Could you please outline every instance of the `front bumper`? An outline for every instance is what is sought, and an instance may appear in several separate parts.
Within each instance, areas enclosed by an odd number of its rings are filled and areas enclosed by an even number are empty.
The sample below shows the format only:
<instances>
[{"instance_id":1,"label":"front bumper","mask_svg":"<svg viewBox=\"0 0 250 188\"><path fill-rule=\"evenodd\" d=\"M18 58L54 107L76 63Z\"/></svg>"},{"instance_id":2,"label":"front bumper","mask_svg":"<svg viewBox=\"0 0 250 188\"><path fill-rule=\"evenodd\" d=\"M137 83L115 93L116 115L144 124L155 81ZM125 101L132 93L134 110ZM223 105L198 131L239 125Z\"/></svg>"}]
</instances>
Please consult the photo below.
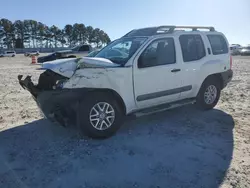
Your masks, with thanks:
<instances>
[{"instance_id":1,"label":"front bumper","mask_svg":"<svg viewBox=\"0 0 250 188\"><path fill-rule=\"evenodd\" d=\"M23 76L24 75L18 75L18 79L19 83L23 89L27 90L31 93L34 98L37 98L37 96L39 93L40 92L38 88L37 90L37 88L33 83L31 80L31 76L26 76L26 78L22 80Z\"/></svg>"},{"instance_id":2,"label":"front bumper","mask_svg":"<svg viewBox=\"0 0 250 188\"><path fill-rule=\"evenodd\" d=\"M31 76L27 76L24 80L22 75L19 75L18 78L19 83L23 89L24 89L30 92L44 116L52 121L56 121L60 123L62 125L66 125L66 123L70 120L75 120L76 116L75 117L76 113L75 113L79 99L81 98L83 93L76 90L68 89L63 89L45 90L39 89L36 84L35 86L31 79Z\"/></svg>"}]
</instances>

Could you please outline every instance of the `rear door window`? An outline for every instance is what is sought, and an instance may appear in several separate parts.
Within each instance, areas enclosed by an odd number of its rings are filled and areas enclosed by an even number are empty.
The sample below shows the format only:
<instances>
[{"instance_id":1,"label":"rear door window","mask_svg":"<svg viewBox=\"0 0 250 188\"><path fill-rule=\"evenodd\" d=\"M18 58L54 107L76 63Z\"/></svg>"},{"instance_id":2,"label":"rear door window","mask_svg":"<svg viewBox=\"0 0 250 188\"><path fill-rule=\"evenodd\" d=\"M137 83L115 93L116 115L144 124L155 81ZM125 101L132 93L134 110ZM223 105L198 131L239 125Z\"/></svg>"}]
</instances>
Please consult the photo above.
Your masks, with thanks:
<instances>
[{"instance_id":1,"label":"rear door window","mask_svg":"<svg viewBox=\"0 0 250 188\"><path fill-rule=\"evenodd\" d=\"M213 54L213 55L226 54L228 53L228 47L227 43L225 39L222 35L207 35L208 38L211 45L212 50Z\"/></svg>"},{"instance_id":2,"label":"rear door window","mask_svg":"<svg viewBox=\"0 0 250 188\"><path fill-rule=\"evenodd\" d=\"M183 61L186 62L194 61L199 60L206 56L206 54L204 44L202 39L200 35L181 35L179 38L179 39L181 46L183 58Z\"/></svg>"}]
</instances>

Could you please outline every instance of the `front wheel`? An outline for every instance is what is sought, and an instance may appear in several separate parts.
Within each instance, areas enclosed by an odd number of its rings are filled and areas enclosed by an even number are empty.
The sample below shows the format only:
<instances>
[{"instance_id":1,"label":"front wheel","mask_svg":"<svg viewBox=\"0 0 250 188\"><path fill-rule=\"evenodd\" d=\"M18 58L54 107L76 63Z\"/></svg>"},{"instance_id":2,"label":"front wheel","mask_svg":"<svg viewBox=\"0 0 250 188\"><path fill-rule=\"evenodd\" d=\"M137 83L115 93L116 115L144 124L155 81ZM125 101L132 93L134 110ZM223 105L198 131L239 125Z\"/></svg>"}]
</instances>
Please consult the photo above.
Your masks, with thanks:
<instances>
[{"instance_id":1,"label":"front wheel","mask_svg":"<svg viewBox=\"0 0 250 188\"><path fill-rule=\"evenodd\" d=\"M80 102L77 114L77 123L79 128L81 132L90 137L95 138L106 138L111 136L120 128L122 121L123 114L122 113L119 104L112 98L103 94L93 94L82 101Z\"/></svg>"},{"instance_id":2,"label":"front wheel","mask_svg":"<svg viewBox=\"0 0 250 188\"><path fill-rule=\"evenodd\" d=\"M215 107L219 100L221 91L221 87L218 80L215 78L212 77L204 81L197 96L197 103L199 107L205 110L207 110L211 109Z\"/></svg>"}]
</instances>

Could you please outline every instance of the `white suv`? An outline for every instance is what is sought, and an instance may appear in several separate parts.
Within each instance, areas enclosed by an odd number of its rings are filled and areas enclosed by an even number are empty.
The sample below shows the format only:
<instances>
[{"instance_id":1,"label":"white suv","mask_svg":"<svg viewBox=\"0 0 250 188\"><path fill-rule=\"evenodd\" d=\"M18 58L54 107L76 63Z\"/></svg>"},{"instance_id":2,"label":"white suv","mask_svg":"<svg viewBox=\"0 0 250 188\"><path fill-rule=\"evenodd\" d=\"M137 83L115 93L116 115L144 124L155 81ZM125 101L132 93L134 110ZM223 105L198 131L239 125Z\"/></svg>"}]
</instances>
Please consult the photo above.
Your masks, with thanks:
<instances>
[{"instance_id":1,"label":"white suv","mask_svg":"<svg viewBox=\"0 0 250 188\"><path fill-rule=\"evenodd\" d=\"M24 80L22 75L18 76L19 82L22 87L29 90L48 119L54 119L65 125L68 120L75 119L78 126L83 132L89 136L97 138L104 138L113 135L119 128L125 115L134 113L138 115L151 113L191 103L195 103L202 109L212 109L217 103L219 99L221 91L232 78L233 73L231 69L232 65L232 61L227 40L222 33L215 31L213 27L160 26L133 30L121 38L112 42L104 48L94 58L88 57L56 60L51 62L44 63L41 69L47 70L40 75L38 85L33 84L29 75Z\"/></svg>"}]
</instances>

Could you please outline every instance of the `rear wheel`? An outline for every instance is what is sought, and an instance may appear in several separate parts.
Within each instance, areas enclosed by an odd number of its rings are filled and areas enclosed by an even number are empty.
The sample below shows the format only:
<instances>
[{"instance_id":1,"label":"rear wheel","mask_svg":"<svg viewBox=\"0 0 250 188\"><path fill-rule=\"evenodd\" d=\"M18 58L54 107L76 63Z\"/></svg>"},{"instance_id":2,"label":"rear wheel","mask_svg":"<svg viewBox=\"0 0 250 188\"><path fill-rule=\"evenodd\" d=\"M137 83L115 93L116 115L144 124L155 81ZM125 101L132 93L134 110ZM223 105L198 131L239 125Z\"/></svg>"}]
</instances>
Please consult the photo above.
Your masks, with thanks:
<instances>
[{"instance_id":1,"label":"rear wheel","mask_svg":"<svg viewBox=\"0 0 250 188\"><path fill-rule=\"evenodd\" d=\"M77 123L79 128L82 133L90 137L95 138L106 138L111 136L120 128L122 121L123 114L122 113L119 105L116 100L115 100L109 96L104 94L91 94L91 96L87 97L82 101L80 103L77 114L78 113Z\"/></svg>"},{"instance_id":2,"label":"rear wheel","mask_svg":"<svg viewBox=\"0 0 250 188\"><path fill-rule=\"evenodd\" d=\"M206 79L202 85L199 92L197 96L197 103L199 107L205 110L208 110L214 108L218 102L220 97L221 89L220 83L216 77L209 77L211 78Z\"/></svg>"}]
</instances>

